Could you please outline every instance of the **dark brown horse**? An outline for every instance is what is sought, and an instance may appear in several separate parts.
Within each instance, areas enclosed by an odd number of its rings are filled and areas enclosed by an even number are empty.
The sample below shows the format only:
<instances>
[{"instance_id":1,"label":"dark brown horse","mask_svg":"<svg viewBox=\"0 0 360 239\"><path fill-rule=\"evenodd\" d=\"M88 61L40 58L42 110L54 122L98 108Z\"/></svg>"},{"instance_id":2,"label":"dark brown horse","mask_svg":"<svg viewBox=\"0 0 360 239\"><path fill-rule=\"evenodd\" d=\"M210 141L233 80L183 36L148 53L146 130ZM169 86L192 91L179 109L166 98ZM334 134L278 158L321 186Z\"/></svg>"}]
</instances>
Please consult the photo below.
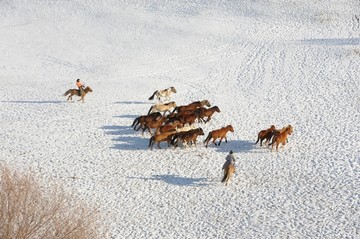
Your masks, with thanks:
<instances>
[{"instance_id":1,"label":"dark brown horse","mask_svg":"<svg viewBox=\"0 0 360 239\"><path fill-rule=\"evenodd\" d=\"M224 138L225 138L225 142L227 142L227 138L226 135L228 131L234 132L232 125L227 125L229 126L223 127L220 129L214 130L210 132L209 133L207 137L204 142L206 147L208 147L208 144L211 139L213 139L213 141L212 141L215 145L220 146L221 143ZM220 140L218 144L216 143L216 139L218 139L219 138Z\"/></svg>"},{"instance_id":2,"label":"dark brown horse","mask_svg":"<svg viewBox=\"0 0 360 239\"><path fill-rule=\"evenodd\" d=\"M206 123L211 119L212 115L216 112L220 113L221 112L218 106L214 106L210 108L197 108L199 109L195 110L199 112L199 118L205 123ZM203 118L207 117L207 119L206 120Z\"/></svg>"},{"instance_id":3,"label":"dark brown horse","mask_svg":"<svg viewBox=\"0 0 360 239\"><path fill-rule=\"evenodd\" d=\"M162 116L160 112L156 112L148 115L143 115L136 118L133 122L131 126L132 128L133 126L134 130L139 130L139 129L144 127L146 121L155 121L160 117ZM136 127L139 125L139 126L137 129Z\"/></svg>"},{"instance_id":4,"label":"dark brown horse","mask_svg":"<svg viewBox=\"0 0 360 239\"><path fill-rule=\"evenodd\" d=\"M155 121L151 120L145 121L144 127L142 129L142 133L143 135L146 129L147 129L150 134L152 134L151 129L155 129L155 132L158 130L156 129L163 125L166 119L166 117L164 116L162 116L158 118Z\"/></svg>"},{"instance_id":5,"label":"dark brown horse","mask_svg":"<svg viewBox=\"0 0 360 239\"><path fill-rule=\"evenodd\" d=\"M77 101L81 101L84 102L84 98L87 93L92 92L93 92L91 88L88 86L83 90L83 94L82 95L78 89L70 89L63 94L63 96L65 96L69 95L67 99L67 101L72 100L72 96L74 96L75 95L80 97L81 98Z\"/></svg>"},{"instance_id":6,"label":"dark brown horse","mask_svg":"<svg viewBox=\"0 0 360 239\"><path fill-rule=\"evenodd\" d=\"M176 121L166 123L158 128L157 129L156 134L165 133L165 132L176 131L180 126L180 128L183 127L183 123L180 123L182 122L176 120Z\"/></svg>"},{"instance_id":7,"label":"dark brown horse","mask_svg":"<svg viewBox=\"0 0 360 239\"><path fill-rule=\"evenodd\" d=\"M193 144L196 146L197 137L200 135L204 135L203 129L201 128L197 128L187 131L185 131L174 134L172 138L171 137L171 142L170 144L174 145L176 147L181 143L185 146L189 144L189 142L191 146Z\"/></svg>"},{"instance_id":8,"label":"dark brown horse","mask_svg":"<svg viewBox=\"0 0 360 239\"><path fill-rule=\"evenodd\" d=\"M270 128L263 130L262 130L258 133L258 137L256 142L254 143L257 144L260 140L260 146L262 146L262 142L263 140L268 138L272 133L272 132L276 130L275 126L273 125L271 125ZM264 142L266 143L269 141L267 140Z\"/></svg>"}]
</instances>

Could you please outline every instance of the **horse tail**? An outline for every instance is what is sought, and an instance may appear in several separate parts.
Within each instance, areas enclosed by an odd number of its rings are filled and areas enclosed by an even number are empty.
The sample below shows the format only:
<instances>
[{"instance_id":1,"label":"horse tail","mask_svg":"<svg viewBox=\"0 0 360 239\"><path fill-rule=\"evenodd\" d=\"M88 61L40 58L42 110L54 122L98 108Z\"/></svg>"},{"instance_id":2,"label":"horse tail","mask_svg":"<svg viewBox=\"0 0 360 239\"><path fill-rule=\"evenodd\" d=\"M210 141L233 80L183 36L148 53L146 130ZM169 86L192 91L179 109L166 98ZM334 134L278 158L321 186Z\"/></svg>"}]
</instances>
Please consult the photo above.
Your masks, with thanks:
<instances>
[{"instance_id":1,"label":"horse tail","mask_svg":"<svg viewBox=\"0 0 360 239\"><path fill-rule=\"evenodd\" d=\"M154 143L155 137L156 136L152 136L149 141L149 143L148 148L149 146L152 151L152 147Z\"/></svg>"},{"instance_id":2,"label":"horse tail","mask_svg":"<svg viewBox=\"0 0 360 239\"><path fill-rule=\"evenodd\" d=\"M140 117L137 117L133 122L131 126L132 127L136 126L134 125L137 124L137 122L138 122Z\"/></svg>"},{"instance_id":3,"label":"horse tail","mask_svg":"<svg viewBox=\"0 0 360 239\"><path fill-rule=\"evenodd\" d=\"M222 183L226 182L229 176L229 168L228 166L225 170L224 175L221 181Z\"/></svg>"},{"instance_id":4,"label":"horse tail","mask_svg":"<svg viewBox=\"0 0 360 239\"><path fill-rule=\"evenodd\" d=\"M151 97L150 96L148 100L153 100L157 92L156 90Z\"/></svg>"},{"instance_id":5,"label":"horse tail","mask_svg":"<svg viewBox=\"0 0 360 239\"><path fill-rule=\"evenodd\" d=\"M208 143L211 139L212 137L212 132L208 132L210 133L208 135L204 142L206 144L206 148Z\"/></svg>"},{"instance_id":6,"label":"horse tail","mask_svg":"<svg viewBox=\"0 0 360 239\"><path fill-rule=\"evenodd\" d=\"M260 139L259 134L257 140L255 143L256 145L258 143Z\"/></svg>"},{"instance_id":7,"label":"horse tail","mask_svg":"<svg viewBox=\"0 0 360 239\"><path fill-rule=\"evenodd\" d=\"M151 106L148 112L148 116L150 114L154 106Z\"/></svg>"},{"instance_id":8,"label":"horse tail","mask_svg":"<svg viewBox=\"0 0 360 239\"><path fill-rule=\"evenodd\" d=\"M63 96L66 96L71 93L71 89L70 89L64 93Z\"/></svg>"}]
</instances>

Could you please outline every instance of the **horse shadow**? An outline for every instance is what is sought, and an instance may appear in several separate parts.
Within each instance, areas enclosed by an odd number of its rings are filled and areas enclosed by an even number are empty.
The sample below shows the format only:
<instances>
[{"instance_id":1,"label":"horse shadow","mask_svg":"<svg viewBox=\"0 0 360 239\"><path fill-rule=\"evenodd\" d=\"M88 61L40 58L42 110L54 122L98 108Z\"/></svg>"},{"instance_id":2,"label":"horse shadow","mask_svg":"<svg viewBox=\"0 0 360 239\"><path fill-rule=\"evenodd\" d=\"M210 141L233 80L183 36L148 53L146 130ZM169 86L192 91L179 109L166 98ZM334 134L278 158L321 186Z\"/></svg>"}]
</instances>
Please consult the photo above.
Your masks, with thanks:
<instances>
[{"instance_id":1,"label":"horse shadow","mask_svg":"<svg viewBox=\"0 0 360 239\"><path fill-rule=\"evenodd\" d=\"M149 137L147 138L140 135L142 134L137 131L133 131L135 130L130 126L121 126L112 125L108 126L102 126L101 129L105 131L105 134L110 135L116 136L118 137L111 140L115 142L114 145L110 148L121 150L147 150L149 142ZM144 135L148 134L145 131Z\"/></svg>"},{"instance_id":2,"label":"horse shadow","mask_svg":"<svg viewBox=\"0 0 360 239\"><path fill-rule=\"evenodd\" d=\"M229 140L227 143L223 141L220 146L215 146L211 141L208 146L209 147L217 149L215 150L222 153L227 153L231 150L232 150L237 153L252 153L252 151L256 149L256 146L254 142L247 140Z\"/></svg>"},{"instance_id":3,"label":"horse shadow","mask_svg":"<svg viewBox=\"0 0 360 239\"><path fill-rule=\"evenodd\" d=\"M177 186L190 186L205 187L209 185L207 182L207 178L198 178L182 177L177 175L173 175L169 174L170 175L152 175L151 177L147 178L142 178L144 177L139 178L135 177L129 177L127 178L136 179L151 180L162 181L168 184L174 185Z\"/></svg>"},{"instance_id":4,"label":"horse shadow","mask_svg":"<svg viewBox=\"0 0 360 239\"><path fill-rule=\"evenodd\" d=\"M139 116L137 115L120 115L118 116L112 116L115 118L126 118L135 119Z\"/></svg>"},{"instance_id":5,"label":"horse shadow","mask_svg":"<svg viewBox=\"0 0 360 239\"><path fill-rule=\"evenodd\" d=\"M66 103L66 101L49 101L43 100L45 101L37 100L19 100L15 101L1 101L1 103L11 103L28 104L57 104Z\"/></svg>"},{"instance_id":6,"label":"horse shadow","mask_svg":"<svg viewBox=\"0 0 360 239\"><path fill-rule=\"evenodd\" d=\"M119 101L117 102L113 103L115 104L152 104L151 102L139 101Z\"/></svg>"}]
</instances>

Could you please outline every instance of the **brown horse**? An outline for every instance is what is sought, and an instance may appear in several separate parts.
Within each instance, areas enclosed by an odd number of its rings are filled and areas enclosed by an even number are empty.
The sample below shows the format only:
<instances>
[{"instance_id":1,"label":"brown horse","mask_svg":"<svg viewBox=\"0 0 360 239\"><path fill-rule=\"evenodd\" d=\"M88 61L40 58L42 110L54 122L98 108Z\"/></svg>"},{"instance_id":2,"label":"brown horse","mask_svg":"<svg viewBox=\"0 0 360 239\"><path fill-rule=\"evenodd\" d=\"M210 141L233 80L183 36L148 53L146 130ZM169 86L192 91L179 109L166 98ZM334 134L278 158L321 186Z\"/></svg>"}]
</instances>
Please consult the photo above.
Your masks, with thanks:
<instances>
[{"instance_id":1,"label":"brown horse","mask_svg":"<svg viewBox=\"0 0 360 239\"><path fill-rule=\"evenodd\" d=\"M225 138L225 142L227 142L227 138L226 135L228 131L234 132L232 125L227 125L229 126L223 127L220 129L214 130L210 132L209 133L207 137L204 142L206 147L208 147L208 144L211 139L213 139L213 143L218 146L220 146L221 143L224 138ZM220 138L220 140L218 144L216 143L216 139L217 139Z\"/></svg>"},{"instance_id":2,"label":"brown horse","mask_svg":"<svg viewBox=\"0 0 360 239\"><path fill-rule=\"evenodd\" d=\"M287 127L292 128L292 127L293 126L290 125L286 126L281 129L276 129L269 133L266 137L265 145L267 143L268 143L268 147L269 146L272 144L267 142L270 142L271 142L273 138L274 137L278 135L280 133L285 131Z\"/></svg>"},{"instance_id":3,"label":"brown horse","mask_svg":"<svg viewBox=\"0 0 360 239\"><path fill-rule=\"evenodd\" d=\"M138 130L141 128L143 128L146 121L155 121L160 117L162 116L160 112L154 112L156 113L152 113L149 115L143 115L136 118L133 122L131 126L132 127L137 131ZM139 125L139 126L137 129L136 127Z\"/></svg>"},{"instance_id":4,"label":"brown horse","mask_svg":"<svg viewBox=\"0 0 360 239\"><path fill-rule=\"evenodd\" d=\"M67 101L72 100L72 96L74 96L75 95L80 97L81 98L77 101L81 101L84 102L84 98L87 93L92 92L93 92L91 88L88 86L82 91L85 92L81 95L80 91L77 89L70 89L63 94L63 96L65 96L69 95L67 99Z\"/></svg>"},{"instance_id":5,"label":"brown horse","mask_svg":"<svg viewBox=\"0 0 360 239\"><path fill-rule=\"evenodd\" d=\"M263 140L268 138L272 132L276 130L275 126L273 125L271 125L270 128L263 130L262 130L258 133L258 137L256 142L254 143L257 144L260 140L260 146L262 146L262 142ZM269 142L268 141L267 139L265 143Z\"/></svg>"},{"instance_id":6,"label":"brown horse","mask_svg":"<svg viewBox=\"0 0 360 239\"><path fill-rule=\"evenodd\" d=\"M163 125L166 119L166 117L164 116L162 116L158 118L155 121L151 120L145 121L144 127L142 129L142 133L143 135L146 129L149 131L150 135L152 134L151 129L155 129L155 132L158 130L156 129Z\"/></svg>"},{"instance_id":7,"label":"brown horse","mask_svg":"<svg viewBox=\"0 0 360 239\"><path fill-rule=\"evenodd\" d=\"M179 121L176 120L176 121L166 123L158 128L157 129L156 134L158 134L172 131L176 131L179 127L183 127L183 124Z\"/></svg>"},{"instance_id":8,"label":"brown horse","mask_svg":"<svg viewBox=\"0 0 360 239\"><path fill-rule=\"evenodd\" d=\"M197 110L199 113L199 118L205 123L206 123L211 119L212 115L216 112L220 113L221 112L218 106L214 106L210 108L198 108ZM207 118L205 121L204 117L208 117Z\"/></svg>"},{"instance_id":9,"label":"brown horse","mask_svg":"<svg viewBox=\"0 0 360 239\"><path fill-rule=\"evenodd\" d=\"M288 125L284 130L279 132L278 134L273 136L272 143L268 145L270 145L272 146L271 150L273 150L274 145L276 142L276 151L278 151L278 148L280 144L282 144L284 148L284 146L286 143L288 135L291 135L293 131L293 127L290 125Z\"/></svg>"},{"instance_id":10,"label":"brown horse","mask_svg":"<svg viewBox=\"0 0 360 239\"><path fill-rule=\"evenodd\" d=\"M232 163L228 165L224 170L224 175L222 180L221 181L223 184L224 182L226 187L227 186L230 179L235 172L235 165Z\"/></svg>"},{"instance_id":11,"label":"brown horse","mask_svg":"<svg viewBox=\"0 0 360 239\"><path fill-rule=\"evenodd\" d=\"M181 141L185 147L186 144L187 146L189 142L191 146L193 144L196 146L197 137L200 135L204 135L203 129L201 128L198 128L187 131L185 131L174 134L171 140L170 144L174 145L176 147L178 146Z\"/></svg>"},{"instance_id":12,"label":"brown horse","mask_svg":"<svg viewBox=\"0 0 360 239\"><path fill-rule=\"evenodd\" d=\"M173 112L178 111L176 112L181 113L183 111L190 110L194 110L198 108L206 106L210 107L211 105L209 101L208 100L204 100L202 101L198 101L190 103L191 104L176 107Z\"/></svg>"},{"instance_id":13,"label":"brown horse","mask_svg":"<svg viewBox=\"0 0 360 239\"><path fill-rule=\"evenodd\" d=\"M151 137L149 141L149 145L148 147L152 150L154 144L157 143L158 148L161 149L160 147L160 143L163 142L167 141L168 143L168 147L170 144L171 136L177 132L175 131L170 131L172 132L167 132L159 134L155 134Z\"/></svg>"}]
</instances>

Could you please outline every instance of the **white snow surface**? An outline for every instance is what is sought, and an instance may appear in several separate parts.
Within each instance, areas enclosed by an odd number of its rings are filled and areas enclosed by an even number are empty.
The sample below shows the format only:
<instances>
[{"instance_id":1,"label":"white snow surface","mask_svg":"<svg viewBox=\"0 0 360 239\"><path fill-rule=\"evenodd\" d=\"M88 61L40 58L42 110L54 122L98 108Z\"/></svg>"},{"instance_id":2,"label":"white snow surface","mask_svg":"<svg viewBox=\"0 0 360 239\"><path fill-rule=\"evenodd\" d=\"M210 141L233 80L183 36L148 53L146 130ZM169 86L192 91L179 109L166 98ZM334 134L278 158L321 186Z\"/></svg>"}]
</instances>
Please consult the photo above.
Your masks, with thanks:
<instances>
[{"instance_id":1,"label":"white snow surface","mask_svg":"<svg viewBox=\"0 0 360 239\"><path fill-rule=\"evenodd\" d=\"M111 0L104 1L90 0L1 0L0 5L0 163L21 170L32 170L44 182L59 182L82 198L98 205L105 216L110 229L109 238L359 238L360 228L359 104L360 54L360 2L355 0L254 0L234 1L196 0L192 1L176 0L151 1ZM136 117L146 114L154 101L147 100L154 91L171 87L178 91L171 97L179 106L206 99L221 109L208 123L197 123L204 131L206 136L199 136L197 146L172 148L163 143L161 148L148 149L150 134L133 130L130 126ZM273 125L279 128L290 124L295 128L287 144L277 152L255 144L258 132ZM228 133L228 142L206 148L202 143L209 131L231 124L236 131ZM85 102L66 102L65 91L75 87L77 77L94 90L85 97ZM223 162L230 149L235 152L237 170L228 187L221 183Z\"/></svg>"}]
</instances>

